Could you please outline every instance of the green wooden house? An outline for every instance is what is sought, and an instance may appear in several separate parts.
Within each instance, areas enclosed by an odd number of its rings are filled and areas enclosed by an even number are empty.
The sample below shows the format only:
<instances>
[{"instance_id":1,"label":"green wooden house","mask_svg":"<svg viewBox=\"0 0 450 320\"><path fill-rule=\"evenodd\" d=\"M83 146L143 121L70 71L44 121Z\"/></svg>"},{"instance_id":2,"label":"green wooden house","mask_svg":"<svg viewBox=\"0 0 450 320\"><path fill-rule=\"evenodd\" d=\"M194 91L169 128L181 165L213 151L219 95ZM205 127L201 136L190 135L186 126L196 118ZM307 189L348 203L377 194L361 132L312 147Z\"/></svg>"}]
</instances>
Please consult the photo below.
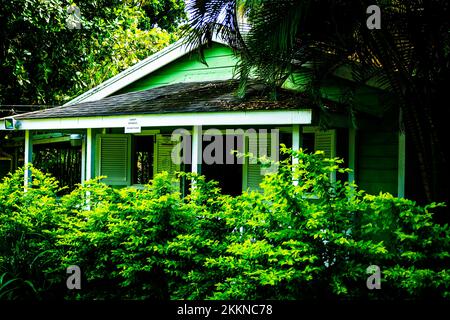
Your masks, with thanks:
<instances>
[{"instance_id":1,"label":"green wooden house","mask_svg":"<svg viewBox=\"0 0 450 320\"><path fill-rule=\"evenodd\" d=\"M238 82L233 79L236 60L231 49L217 38L205 52L207 65L200 63L196 54L181 40L79 96L63 106L23 114L3 119L0 124L0 130L24 130L23 164L34 162L38 148L64 145L76 148L81 159L80 168L73 171L77 181L81 182L97 176L108 176L103 181L114 186L141 186L159 172L167 171L171 174L178 170L198 172L217 180L226 193L235 194L248 189L257 189L265 172L258 163L233 159L234 164L206 163L202 156L208 144L204 141L205 133L212 129L232 137L243 151L250 151L252 142L237 129L256 131L260 135L270 132L277 132L277 142L296 148L302 147L311 150L324 150L327 156L338 156L345 159L345 165L354 170L352 174L333 178L354 180L365 190L372 193L387 192L400 196L405 195L405 137L398 129L398 116L385 107L389 102L389 94L373 86L358 87L355 92L356 116L333 110L333 105L339 104L351 79L343 70L330 77L328 85L323 88L323 98L330 102L330 111L327 116L328 129L322 131L319 125L323 116L302 93L288 89L293 83L286 83L276 102L267 97L267 89L259 83L251 84L244 100L234 96ZM173 161L172 153L177 142L170 137L177 128L189 133L188 161L180 164ZM223 144L223 151L227 158L231 149L236 149L236 145ZM272 139L263 139L264 143L273 143ZM357 119L358 129L353 126Z\"/></svg>"}]
</instances>

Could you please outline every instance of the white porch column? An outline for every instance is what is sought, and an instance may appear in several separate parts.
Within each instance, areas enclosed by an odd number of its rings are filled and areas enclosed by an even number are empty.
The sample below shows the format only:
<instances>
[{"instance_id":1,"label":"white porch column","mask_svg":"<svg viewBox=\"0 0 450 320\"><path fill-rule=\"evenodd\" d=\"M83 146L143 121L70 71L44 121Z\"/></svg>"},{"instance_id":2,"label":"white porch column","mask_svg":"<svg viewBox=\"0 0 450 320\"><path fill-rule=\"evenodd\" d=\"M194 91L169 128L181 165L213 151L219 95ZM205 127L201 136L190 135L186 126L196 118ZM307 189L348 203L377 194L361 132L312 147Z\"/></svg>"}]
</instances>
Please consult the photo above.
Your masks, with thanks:
<instances>
[{"instance_id":1,"label":"white porch column","mask_svg":"<svg viewBox=\"0 0 450 320\"><path fill-rule=\"evenodd\" d=\"M301 138L301 133L302 127L298 124L294 124L292 127L292 149L296 151L298 151L301 147L302 143ZM293 157L292 160L292 165L294 165L298 164L298 159ZM293 181L294 185L298 185L298 181Z\"/></svg>"},{"instance_id":2,"label":"white porch column","mask_svg":"<svg viewBox=\"0 0 450 320\"><path fill-rule=\"evenodd\" d=\"M85 157L85 180L89 180L93 178L92 174L93 164L93 139L92 128L87 128L86 136Z\"/></svg>"},{"instance_id":3,"label":"white porch column","mask_svg":"<svg viewBox=\"0 0 450 320\"><path fill-rule=\"evenodd\" d=\"M193 125L192 140L192 151L191 172L201 174L202 154L202 126L196 126L198 125L194 126Z\"/></svg>"},{"instance_id":4,"label":"white porch column","mask_svg":"<svg viewBox=\"0 0 450 320\"><path fill-rule=\"evenodd\" d=\"M94 162L93 151L94 146L93 139L92 128L87 128L86 131L86 140L85 153L83 156L85 155L85 181L89 180L93 178L93 171L94 165L93 160ZM89 211L90 209L91 211L90 200L90 193L88 190L86 193L86 205L85 209Z\"/></svg>"},{"instance_id":5,"label":"white porch column","mask_svg":"<svg viewBox=\"0 0 450 320\"><path fill-rule=\"evenodd\" d=\"M86 179L86 136L84 133L82 137L81 154L81 183L83 184Z\"/></svg>"},{"instance_id":6,"label":"white porch column","mask_svg":"<svg viewBox=\"0 0 450 320\"><path fill-rule=\"evenodd\" d=\"M292 149L297 151L297 150L301 148L301 126L298 124L294 124L292 127Z\"/></svg>"},{"instance_id":7,"label":"white porch column","mask_svg":"<svg viewBox=\"0 0 450 320\"><path fill-rule=\"evenodd\" d=\"M25 168L24 173L24 191L26 191L28 185L31 181L31 172L28 167L32 162L33 147L32 140L32 132L29 131L31 130L25 130L25 137L24 158L24 164Z\"/></svg>"}]
</instances>

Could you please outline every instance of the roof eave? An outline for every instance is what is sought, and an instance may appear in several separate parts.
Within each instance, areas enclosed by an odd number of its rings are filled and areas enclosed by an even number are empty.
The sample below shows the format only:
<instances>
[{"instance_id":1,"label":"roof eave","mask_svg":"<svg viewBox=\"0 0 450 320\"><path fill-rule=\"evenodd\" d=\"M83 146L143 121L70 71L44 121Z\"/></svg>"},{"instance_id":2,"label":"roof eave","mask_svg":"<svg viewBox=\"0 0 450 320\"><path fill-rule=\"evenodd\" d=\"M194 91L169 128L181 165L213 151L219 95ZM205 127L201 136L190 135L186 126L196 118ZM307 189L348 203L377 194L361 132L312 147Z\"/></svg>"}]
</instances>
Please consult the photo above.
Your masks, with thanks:
<instances>
[{"instance_id":1,"label":"roof eave","mask_svg":"<svg viewBox=\"0 0 450 320\"><path fill-rule=\"evenodd\" d=\"M131 114L112 116L81 117L61 118L25 119L19 121L21 122L18 130L56 130L75 129L98 128L120 128L126 126L130 118L137 119L141 127L173 127L203 125L215 125L219 126L224 125L234 126L251 125L281 125L304 124L311 124L312 120L312 109L296 109L294 110L265 110L243 111L200 112L180 113L152 114ZM0 125L0 130L5 130L4 121Z\"/></svg>"}]
</instances>

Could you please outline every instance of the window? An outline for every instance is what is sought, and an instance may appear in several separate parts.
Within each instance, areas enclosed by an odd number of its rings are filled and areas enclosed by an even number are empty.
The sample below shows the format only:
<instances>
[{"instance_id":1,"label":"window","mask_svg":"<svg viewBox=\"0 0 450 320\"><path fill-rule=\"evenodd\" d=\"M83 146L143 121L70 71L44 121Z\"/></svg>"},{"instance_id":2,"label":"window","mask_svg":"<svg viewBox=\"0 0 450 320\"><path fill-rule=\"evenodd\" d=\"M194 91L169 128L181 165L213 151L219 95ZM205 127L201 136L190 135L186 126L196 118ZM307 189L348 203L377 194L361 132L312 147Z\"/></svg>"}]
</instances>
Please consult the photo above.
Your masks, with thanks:
<instances>
[{"instance_id":1,"label":"window","mask_svg":"<svg viewBox=\"0 0 450 320\"><path fill-rule=\"evenodd\" d=\"M171 154L175 144L171 139L171 135L153 134L140 135L122 134L97 134L96 173L97 176L107 176L102 181L109 185L125 186L136 185L144 185L149 183L156 173L167 171L171 177L175 177L175 172L180 170L180 166L172 161Z\"/></svg>"}]
</instances>

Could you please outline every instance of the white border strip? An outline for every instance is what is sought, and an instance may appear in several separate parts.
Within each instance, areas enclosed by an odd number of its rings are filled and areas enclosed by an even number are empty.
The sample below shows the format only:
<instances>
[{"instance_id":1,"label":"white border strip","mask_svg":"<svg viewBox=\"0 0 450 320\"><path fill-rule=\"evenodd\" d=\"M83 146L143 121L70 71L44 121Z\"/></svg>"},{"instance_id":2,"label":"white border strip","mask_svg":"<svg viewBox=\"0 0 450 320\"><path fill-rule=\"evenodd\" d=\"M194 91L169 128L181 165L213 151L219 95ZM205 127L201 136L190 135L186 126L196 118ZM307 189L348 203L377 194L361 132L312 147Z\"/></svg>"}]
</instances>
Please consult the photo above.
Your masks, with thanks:
<instances>
[{"instance_id":1,"label":"white border strip","mask_svg":"<svg viewBox=\"0 0 450 320\"><path fill-rule=\"evenodd\" d=\"M186 113L150 114L136 114L112 116L83 117L65 118L39 119L28 119L20 120L20 126L19 130L40 130L63 129L107 128L116 128L125 127L130 118L136 118L141 127L187 126L204 125L265 125L269 124L273 125L310 124L312 119L312 111L309 109L301 110L254 111L234 112L218 112ZM4 121L0 125L0 130L5 130Z\"/></svg>"}]
</instances>

